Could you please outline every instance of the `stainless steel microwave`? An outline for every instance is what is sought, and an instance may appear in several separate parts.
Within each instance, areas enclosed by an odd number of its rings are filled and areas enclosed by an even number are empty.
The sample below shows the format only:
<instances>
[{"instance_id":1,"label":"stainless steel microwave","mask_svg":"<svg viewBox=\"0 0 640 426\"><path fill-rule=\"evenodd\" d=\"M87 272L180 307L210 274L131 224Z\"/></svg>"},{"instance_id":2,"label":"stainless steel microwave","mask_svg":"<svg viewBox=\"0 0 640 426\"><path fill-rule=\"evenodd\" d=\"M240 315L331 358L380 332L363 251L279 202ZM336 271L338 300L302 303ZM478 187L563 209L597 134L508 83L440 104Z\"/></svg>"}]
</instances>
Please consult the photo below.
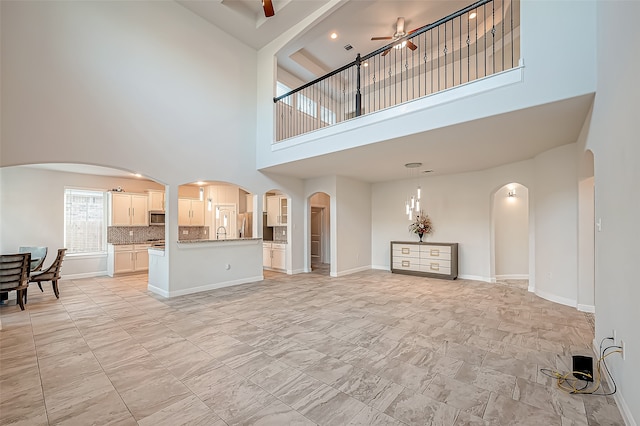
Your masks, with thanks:
<instances>
[{"instance_id":1,"label":"stainless steel microwave","mask_svg":"<svg viewBox=\"0 0 640 426\"><path fill-rule=\"evenodd\" d=\"M161 226L165 225L165 212L163 211L150 211L149 214L149 225L152 226Z\"/></svg>"}]
</instances>

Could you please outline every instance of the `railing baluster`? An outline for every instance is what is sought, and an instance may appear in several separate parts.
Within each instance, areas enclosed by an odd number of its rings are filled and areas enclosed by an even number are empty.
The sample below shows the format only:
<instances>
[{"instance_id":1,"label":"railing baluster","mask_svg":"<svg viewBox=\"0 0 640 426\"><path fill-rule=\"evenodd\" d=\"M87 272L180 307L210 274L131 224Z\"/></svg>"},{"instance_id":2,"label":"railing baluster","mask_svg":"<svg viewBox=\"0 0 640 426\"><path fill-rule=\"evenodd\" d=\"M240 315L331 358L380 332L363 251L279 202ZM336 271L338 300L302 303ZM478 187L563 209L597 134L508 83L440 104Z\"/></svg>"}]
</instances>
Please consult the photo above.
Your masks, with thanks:
<instances>
[{"instance_id":1,"label":"railing baluster","mask_svg":"<svg viewBox=\"0 0 640 426\"><path fill-rule=\"evenodd\" d=\"M503 71L510 66L507 55L511 55L510 68L518 63L514 23L514 0L480 0L457 12L423 27L365 56L358 54L355 61L285 94L274 98L275 140L279 141L332 125L460 85ZM471 44L475 44L474 53L474 67L471 66ZM464 66L463 38L466 45L466 70ZM490 3L492 23L488 22L488 3ZM472 11L476 13L474 27L470 23ZM509 41L504 39L510 34L510 52L505 52ZM496 48L496 36L502 39ZM458 51L456 56L456 37L458 37ZM466 18L466 34L463 27ZM489 55L492 62L488 65Z\"/></svg>"}]
</instances>

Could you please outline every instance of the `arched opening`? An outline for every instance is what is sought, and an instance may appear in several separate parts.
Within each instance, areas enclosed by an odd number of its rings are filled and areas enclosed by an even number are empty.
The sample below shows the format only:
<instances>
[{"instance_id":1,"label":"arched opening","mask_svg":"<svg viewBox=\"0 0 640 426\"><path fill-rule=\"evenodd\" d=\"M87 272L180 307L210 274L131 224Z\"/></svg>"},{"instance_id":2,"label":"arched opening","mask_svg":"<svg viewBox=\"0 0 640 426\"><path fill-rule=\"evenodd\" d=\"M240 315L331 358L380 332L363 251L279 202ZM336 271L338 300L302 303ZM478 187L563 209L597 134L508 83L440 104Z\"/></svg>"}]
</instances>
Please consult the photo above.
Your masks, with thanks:
<instances>
[{"instance_id":1,"label":"arched opening","mask_svg":"<svg viewBox=\"0 0 640 426\"><path fill-rule=\"evenodd\" d=\"M252 238L258 234L255 232L256 220L253 213L255 208L255 195L232 183L217 181L199 181L179 186L178 191L178 240L228 240Z\"/></svg>"},{"instance_id":2,"label":"arched opening","mask_svg":"<svg viewBox=\"0 0 640 426\"><path fill-rule=\"evenodd\" d=\"M580 165L579 192L579 206L578 215L579 219L578 232L578 295L577 308L582 311L587 312L595 312L595 209L595 188L594 165L594 157L592 151L587 150L582 159Z\"/></svg>"},{"instance_id":3,"label":"arched opening","mask_svg":"<svg viewBox=\"0 0 640 426\"><path fill-rule=\"evenodd\" d=\"M311 272L326 275L330 274L331 267L330 236L330 196L323 192L318 192L309 197L309 210L310 214L308 231L309 251L309 263Z\"/></svg>"},{"instance_id":4,"label":"arched opening","mask_svg":"<svg viewBox=\"0 0 640 426\"><path fill-rule=\"evenodd\" d=\"M291 269L290 229L290 201L288 195L279 190L274 189L266 192L264 196L263 205L263 218L262 222L263 226L262 232L263 240L263 269L271 271L288 273Z\"/></svg>"},{"instance_id":5,"label":"arched opening","mask_svg":"<svg viewBox=\"0 0 640 426\"><path fill-rule=\"evenodd\" d=\"M499 188L492 196L492 280L498 283L525 289L529 288L529 190L524 186L517 183L510 183Z\"/></svg>"}]
</instances>

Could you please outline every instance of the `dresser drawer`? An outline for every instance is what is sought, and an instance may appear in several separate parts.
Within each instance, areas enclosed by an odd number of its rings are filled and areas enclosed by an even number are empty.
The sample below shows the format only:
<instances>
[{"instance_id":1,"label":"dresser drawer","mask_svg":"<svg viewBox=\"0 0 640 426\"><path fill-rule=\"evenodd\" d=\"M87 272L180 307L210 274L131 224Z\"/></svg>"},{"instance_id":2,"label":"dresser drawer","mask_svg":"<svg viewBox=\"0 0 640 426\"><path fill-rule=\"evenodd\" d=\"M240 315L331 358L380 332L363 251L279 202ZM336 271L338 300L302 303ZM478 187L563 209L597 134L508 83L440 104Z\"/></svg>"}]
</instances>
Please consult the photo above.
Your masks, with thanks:
<instances>
[{"instance_id":1,"label":"dresser drawer","mask_svg":"<svg viewBox=\"0 0 640 426\"><path fill-rule=\"evenodd\" d=\"M399 258L394 258L392 268L395 269L405 270L412 271L421 271L421 266L420 262L418 258L407 258L403 259Z\"/></svg>"},{"instance_id":2,"label":"dresser drawer","mask_svg":"<svg viewBox=\"0 0 640 426\"><path fill-rule=\"evenodd\" d=\"M420 246L420 257L426 259L442 259L451 260L451 247L447 246Z\"/></svg>"},{"instance_id":3,"label":"dresser drawer","mask_svg":"<svg viewBox=\"0 0 640 426\"><path fill-rule=\"evenodd\" d=\"M420 246L416 245L404 244L393 244L393 255L395 259L395 257L410 258L420 258Z\"/></svg>"},{"instance_id":4,"label":"dresser drawer","mask_svg":"<svg viewBox=\"0 0 640 426\"><path fill-rule=\"evenodd\" d=\"M437 260L429 262L422 260L420 267L420 271L434 274L451 275L451 266L450 262L446 261L437 261Z\"/></svg>"}]
</instances>

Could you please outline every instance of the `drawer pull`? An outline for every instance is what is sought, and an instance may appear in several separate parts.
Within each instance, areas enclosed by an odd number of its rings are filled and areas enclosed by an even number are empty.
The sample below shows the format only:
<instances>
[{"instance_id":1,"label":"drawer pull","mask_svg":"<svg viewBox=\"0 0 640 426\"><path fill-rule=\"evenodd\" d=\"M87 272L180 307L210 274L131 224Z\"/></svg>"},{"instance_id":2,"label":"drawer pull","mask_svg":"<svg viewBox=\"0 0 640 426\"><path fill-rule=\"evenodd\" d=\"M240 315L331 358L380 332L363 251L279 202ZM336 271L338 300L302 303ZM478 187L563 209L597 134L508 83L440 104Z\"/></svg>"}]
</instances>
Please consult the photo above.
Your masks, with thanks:
<instances>
[{"instance_id":1,"label":"drawer pull","mask_svg":"<svg viewBox=\"0 0 640 426\"><path fill-rule=\"evenodd\" d=\"M402 263L402 267L410 267L410 261L406 260L403 260Z\"/></svg>"},{"instance_id":2,"label":"drawer pull","mask_svg":"<svg viewBox=\"0 0 640 426\"><path fill-rule=\"evenodd\" d=\"M440 250L438 249L431 249L430 251L430 255L433 256L439 256L440 252Z\"/></svg>"},{"instance_id":3,"label":"drawer pull","mask_svg":"<svg viewBox=\"0 0 640 426\"><path fill-rule=\"evenodd\" d=\"M435 271L439 271L439 264L435 263L431 263L430 265L430 269Z\"/></svg>"},{"instance_id":4,"label":"drawer pull","mask_svg":"<svg viewBox=\"0 0 640 426\"><path fill-rule=\"evenodd\" d=\"M402 248L401 251L402 249L402 254L410 254L410 249L408 248Z\"/></svg>"}]
</instances>

